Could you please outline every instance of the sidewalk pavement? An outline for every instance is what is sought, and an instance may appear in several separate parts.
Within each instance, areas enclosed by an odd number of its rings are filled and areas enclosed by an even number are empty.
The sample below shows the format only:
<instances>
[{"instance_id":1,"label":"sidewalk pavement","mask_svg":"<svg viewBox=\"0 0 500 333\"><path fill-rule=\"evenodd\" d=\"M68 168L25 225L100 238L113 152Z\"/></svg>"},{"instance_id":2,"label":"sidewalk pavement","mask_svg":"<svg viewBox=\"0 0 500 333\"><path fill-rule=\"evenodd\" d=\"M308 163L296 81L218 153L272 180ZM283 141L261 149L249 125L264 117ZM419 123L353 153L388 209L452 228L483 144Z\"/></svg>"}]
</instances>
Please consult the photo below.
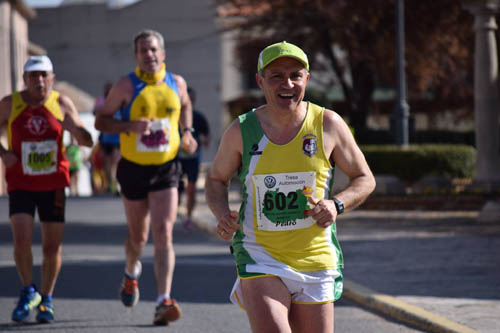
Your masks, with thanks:
<instances>
[{"instance_id":1,"label":"sidewalk pavement","mask_svg":"<svg viewBox=\"0 0 500 333\"><path fill-rule=\"evenodd\" d=\"M345 261L344 275L345 279L343 296L351 301L378 313L427 332L500 332L500 222L481 224L477 222L478 212L454 211L431 212L427 211L373 211L356 210L344 214L337 219L338 234ZM215 233L217 222L207 206L204 195L204 178L200 176L197 195L198 202L192 217L199 228ZM229 198L231 208L238 209L241 200L236 186L230 189Z\"/></svg>"}]
</instances>

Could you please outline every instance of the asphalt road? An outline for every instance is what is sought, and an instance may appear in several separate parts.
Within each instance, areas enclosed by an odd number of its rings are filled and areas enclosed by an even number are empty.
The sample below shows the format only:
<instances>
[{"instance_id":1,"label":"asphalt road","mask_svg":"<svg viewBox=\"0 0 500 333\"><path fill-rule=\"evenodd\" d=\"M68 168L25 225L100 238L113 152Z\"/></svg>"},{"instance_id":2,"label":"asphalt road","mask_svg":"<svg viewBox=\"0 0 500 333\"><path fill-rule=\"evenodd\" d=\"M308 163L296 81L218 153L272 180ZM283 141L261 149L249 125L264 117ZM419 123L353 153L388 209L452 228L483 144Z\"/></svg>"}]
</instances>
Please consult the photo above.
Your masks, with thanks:
<instances>
[{"instance_id":1,"label":"asphalt road","mask_svg":"<svg viewBox=\"0 0 500 333\"><path fill-rule=\"evenodd\" d=\"M177 332L250 332L245 312L230 303L228 298L235 276L235 271L227 243L217 239L213 235L201 230L186 232L177 222L174 235L177 260L173 286L173 295L180 303L183 313L182 319L166 327L156 327L152 325L155 294L152 260L153 251L151 243L147 245L143 258L143 274L140 280L141 302L131 310L124 308L118 299L118 291L122 276L124 261L123 246L126 230L121 200L117 197L67 198L67 220L63 251L63 264L54 295L56 320L53 324L36 325L33 314L27 323L21 325L11 322L10 316L17 300L20 284L12 257L12 241L8 219L7 197L0 197L0 308L0 331L27 332L129 332L141 331L154 332L160 331ZM335 332L414 332L418 331L368 311L342 299L335 306ZM37 222L33 244L35 282L39 285L41 255L39 226Z\"/></svg>"}]
</instances>

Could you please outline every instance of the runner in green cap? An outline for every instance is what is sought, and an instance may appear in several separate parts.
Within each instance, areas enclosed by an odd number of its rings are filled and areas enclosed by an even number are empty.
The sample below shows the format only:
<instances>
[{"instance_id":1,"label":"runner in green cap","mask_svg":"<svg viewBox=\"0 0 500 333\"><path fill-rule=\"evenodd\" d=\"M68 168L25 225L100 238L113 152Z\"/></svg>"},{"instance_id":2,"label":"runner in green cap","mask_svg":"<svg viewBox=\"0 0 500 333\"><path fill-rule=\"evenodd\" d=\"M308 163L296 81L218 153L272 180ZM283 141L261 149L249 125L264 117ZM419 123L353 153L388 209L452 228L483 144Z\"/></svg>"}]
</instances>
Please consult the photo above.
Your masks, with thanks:
<instances>
[{"instance_id":1,"label":"runner in green cap","mask_svg":"<svg viewBox=\"0 0 500 333\"><path fill-rule=\"evenodd\" d=\"M303 100L306 86L310 77L307 55L298 47L285 41L267 47L259 55L256 79L266 98L267 103L236 119L225 132L206 181L206 195L208 204L218 221L217 234L223 239L232 241L238 276L230 296L232 302L246 309L253 332L334 332L334 301L341 297L343 257L336 234L335 218L345 210L351 210L363 202L374 189L375 180L347 125L337 113ZM228 204L228 188L230 180L236 172L242 184L242 202L239 212L231 211ZM334 165L338 166L351 179L348 187L333 196L333 183Z\"/></svg>"}]
</instances>

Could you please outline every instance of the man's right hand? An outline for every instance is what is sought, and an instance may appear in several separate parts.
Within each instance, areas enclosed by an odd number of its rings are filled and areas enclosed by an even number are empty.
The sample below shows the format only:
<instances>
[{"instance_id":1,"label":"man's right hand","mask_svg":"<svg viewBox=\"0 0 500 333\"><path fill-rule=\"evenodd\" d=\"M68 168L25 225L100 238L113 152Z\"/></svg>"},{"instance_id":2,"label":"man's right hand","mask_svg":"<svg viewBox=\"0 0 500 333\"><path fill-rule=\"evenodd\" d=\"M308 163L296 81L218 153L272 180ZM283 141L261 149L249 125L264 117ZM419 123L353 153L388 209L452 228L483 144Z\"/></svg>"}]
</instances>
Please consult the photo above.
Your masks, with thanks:
<instances>
[{"instance_id":1,"label":"man's right hand","mask_svg":"<svg viewBox=\"0 0 500 333\"><path fill-rule=\"evenodd\" d=\"M241 229L241 227L238 223L238 212L236 211L231 211L230 213L222 217L219 221L217 228L217 235L221 238L225 240L231 240L235 231Z\"/></svg>"},{"instance_id":2,"label":"man's right hand","mask_svg":"<svg viewBox=\"0 0 500 333\"><path fill-rule=\"evenodd\" d=\"M151 126L151 120L147 118L138 118L138 119L132 122L131 123L131 131L136 133L141 134L147 135L150 134Z\"/></svg>"}]
</instances>

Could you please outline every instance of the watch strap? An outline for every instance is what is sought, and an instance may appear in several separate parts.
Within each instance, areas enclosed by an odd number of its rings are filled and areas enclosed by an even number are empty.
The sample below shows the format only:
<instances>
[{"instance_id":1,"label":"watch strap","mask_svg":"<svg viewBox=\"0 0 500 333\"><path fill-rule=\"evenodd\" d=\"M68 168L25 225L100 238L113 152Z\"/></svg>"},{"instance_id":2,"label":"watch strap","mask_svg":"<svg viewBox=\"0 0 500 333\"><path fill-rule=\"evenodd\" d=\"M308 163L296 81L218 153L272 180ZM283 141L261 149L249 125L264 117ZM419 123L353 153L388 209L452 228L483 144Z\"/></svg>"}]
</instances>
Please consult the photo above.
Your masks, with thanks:
<instances>
[{"instance_id":1,"label":"watch strap","mask_svg":"<svg viewBox=\"0 0 500 333\"><path fill-rule=\"evenodd\" d=\"M344 211L344 204L338 199L334 197L333 196L333 200L337 211L337 215L339 215L343 213Z\"/></svg>"}]
</instances>

